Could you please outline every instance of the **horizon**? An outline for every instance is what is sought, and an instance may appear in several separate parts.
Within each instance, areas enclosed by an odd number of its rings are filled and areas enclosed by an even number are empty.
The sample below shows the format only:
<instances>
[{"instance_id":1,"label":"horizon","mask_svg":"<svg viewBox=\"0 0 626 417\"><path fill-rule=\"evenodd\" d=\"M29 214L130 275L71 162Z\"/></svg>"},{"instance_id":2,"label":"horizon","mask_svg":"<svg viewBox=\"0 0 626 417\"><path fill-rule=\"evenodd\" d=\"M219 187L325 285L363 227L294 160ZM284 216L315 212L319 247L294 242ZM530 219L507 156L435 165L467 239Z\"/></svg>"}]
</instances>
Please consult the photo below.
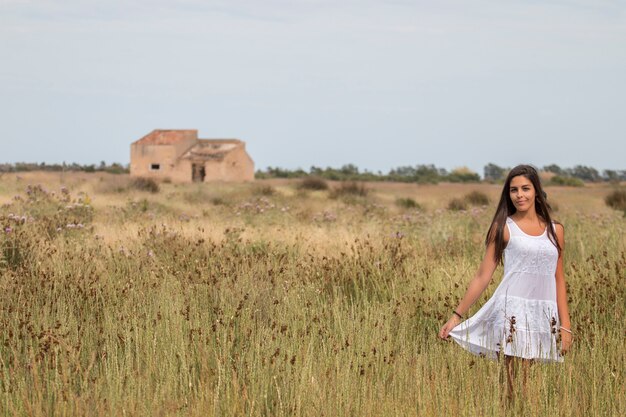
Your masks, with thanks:
<instances>
[{"instance_id":1,"label":"horizon","mask_svg":"<svg viewBox=\"0 0 626 417\"><path fill-rule=\"evenodd\" d=\"M427 164L406 165L393 167L385 171L374 171L367 168L363 168L351 163L343 164L339 166L323 166L313 165L307 168L299 167L293 168L289 168L278 166L267 166L263 168L259 168L255 167L255 173L267 172L272 169L293 172L301 170L310 175L313 168L325 170L341 170L342 168L351 166L356 168L359 174L370 174L378 176L385 176L390 174L393 170L407 167L432 166L438 169L444 169L448 173L452 173L457 170L461 171L469 169L470 171L479 175L483 180L485 179L484 170L488 165L492 164L506 171L512 169L512 166L504 166L493 162L489 162L478 171L473 170L466 165L453 168L448 168L426 163ZM0 162L0 167L3 165L10 165L14 167L17 165L32 165L44 167L61 166L70 168L74 166L82 168L93 168L97 171L102 171L114 166L120 166L125 169L130 169L130 163L122 163L115 161L107 162L103 160L97 163L60 162L50 163L44 161L40 162ZM595 169L601 177L608 171L614 171L617 173L625 173L626 169L615 168L599 169L593 166L581 164L573 166L563 166L556 164L549 164L542 166L533 166L540 172L552 172L546 169L553 165L566 171L581 167ZM25 171L5 171L5 173L12 173L34 171L29 169Z\"/></svg>"}]
</instances>

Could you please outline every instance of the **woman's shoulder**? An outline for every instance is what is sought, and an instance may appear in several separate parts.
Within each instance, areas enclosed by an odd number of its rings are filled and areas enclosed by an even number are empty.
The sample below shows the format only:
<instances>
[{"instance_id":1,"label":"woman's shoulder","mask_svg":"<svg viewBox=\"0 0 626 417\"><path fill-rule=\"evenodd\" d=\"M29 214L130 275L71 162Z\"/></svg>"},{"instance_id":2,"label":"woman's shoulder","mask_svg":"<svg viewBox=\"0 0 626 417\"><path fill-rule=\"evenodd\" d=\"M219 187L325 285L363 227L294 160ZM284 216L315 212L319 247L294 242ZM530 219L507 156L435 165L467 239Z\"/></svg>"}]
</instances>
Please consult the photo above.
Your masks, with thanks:
<instances>
[{"instance_id":1,"label":"woman's shoulder","mask_svg":"<svg viewBox=\"0 0 626 417\"><path fill-rule=\"evenodd\" d=\"M553 226L556 230L564 230L564 226L562 222L558 221L559 220L552 219L551 222Z\"/></svg>"},{"instance_id":2,"label":"woman's shoulder","mask_svg":"<svg viewBox=\"0 0 626 417\"><path fill-rule=\"evenodd\" d=\"M552 219L552 227L555 235L561 246L563 246L564 242L564 225L560 222L557 220Z\"/></svg>"},{"instance_id":3,"label":"woman's shoulder","mask_svg":"<svg viewBox=\"0 0 626 417\"><path fill-rule=\"evenodd\" d=\"M502 226L500 226L501 222L495 219L490 226L487 232L487 242L496 242L499 231L503 234L501 235L505 243L507 243L509 239L510 233L509 228L509 224L513 220L507 215L505 222L502 223Z\"/></svg>"}]
</instances>

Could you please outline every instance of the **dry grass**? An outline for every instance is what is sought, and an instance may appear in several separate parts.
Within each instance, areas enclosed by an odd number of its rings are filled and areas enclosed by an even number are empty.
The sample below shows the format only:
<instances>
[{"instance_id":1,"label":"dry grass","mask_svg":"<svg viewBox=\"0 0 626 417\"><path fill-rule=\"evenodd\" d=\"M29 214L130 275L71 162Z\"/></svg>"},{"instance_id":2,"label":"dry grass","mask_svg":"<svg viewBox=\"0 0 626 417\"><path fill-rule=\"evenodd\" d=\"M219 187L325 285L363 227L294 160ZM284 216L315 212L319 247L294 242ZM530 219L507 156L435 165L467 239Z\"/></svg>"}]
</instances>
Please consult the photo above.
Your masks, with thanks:
<instances>
[{"instance_id":1,"label":"dry grass","mask_svg":"<svg viewBox=\"0 0 626 417\"><path fill-rule=\"evenodd\" d=\"M449 200L477 190L497 202L500 186L480 184L367 184L368 194L356 204L330 198L325 190L298 194L294 182L279 179L239 185L162 184L159 194L115 189L129 178L99 174L67 175L31 173L22 176L6 175L0 178L1 259L0 264L0 415L66 416L87 415L282 415L286 416L487 415L625 415L623 340L626 290L623 282L626 259L623 214L604 205L608 187L547 187L549 199L559 202L558 220L565 224L567 237L566 266L576 347L562 365L533 365L527 392L510 411L500 399L502 365L468 355L457 346L438 341L435 335L481 260L483 238L494 207L452 212L445 210ZM49 193L29 200L23 192L28 184L41 184ZM399 199L410 198L424 209L411 211L394 203ZM62 185L68 188L70 201L63 201Z\"/></svg>"}]
</instances>

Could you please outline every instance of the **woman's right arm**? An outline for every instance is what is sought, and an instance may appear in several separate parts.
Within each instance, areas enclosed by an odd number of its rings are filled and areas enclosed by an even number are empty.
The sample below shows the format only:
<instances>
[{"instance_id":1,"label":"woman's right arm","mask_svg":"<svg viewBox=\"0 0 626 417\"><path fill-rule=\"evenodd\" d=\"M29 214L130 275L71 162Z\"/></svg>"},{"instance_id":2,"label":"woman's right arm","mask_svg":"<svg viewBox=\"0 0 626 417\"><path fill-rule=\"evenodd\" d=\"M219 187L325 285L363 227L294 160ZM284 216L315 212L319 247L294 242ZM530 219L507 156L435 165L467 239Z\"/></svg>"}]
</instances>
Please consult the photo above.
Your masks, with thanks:
<instances>
[{"instance_id":1,"label":"woman's right arm","mask_svg":"<svg viewBox=\"0 0 626 417\"><path fill-rule=\"evenodd\" d=\"M487 246L485 255L475 275L471 281L465 294L455 310L453 310L463 316L482 294L490 282L497 265L495 261L495 244L493 240ZM461 319L456 315L452 314L449 320L440 330L439 337L445 340L448 336L450 331L460 323ZM504 239L506 243L509 237L507 227L504 230Z\"/></svg>"}]
</instances>

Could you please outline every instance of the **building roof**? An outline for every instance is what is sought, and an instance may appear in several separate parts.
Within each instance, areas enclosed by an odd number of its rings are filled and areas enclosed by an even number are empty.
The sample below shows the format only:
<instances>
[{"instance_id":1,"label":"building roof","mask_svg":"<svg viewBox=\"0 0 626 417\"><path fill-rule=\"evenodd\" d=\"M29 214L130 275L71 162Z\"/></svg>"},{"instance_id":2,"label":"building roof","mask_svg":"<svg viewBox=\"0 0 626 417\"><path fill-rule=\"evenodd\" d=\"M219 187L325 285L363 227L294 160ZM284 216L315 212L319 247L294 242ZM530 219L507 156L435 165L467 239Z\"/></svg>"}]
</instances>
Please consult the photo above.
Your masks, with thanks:
<instances>
[{"instance_id":1,"label":"building roof","mask_svg":"<svg viewBox=\"0 0 626 417\"><path fill-rule=\"evenodd\" d=\"M207 160L221 160L230 152L235 149L243 146L245 142L235 139L199 139L198 142L181 155L180 159Z\"/></svg>"},{"instance_id":2,"label":"building roof","mask_svg":"<svg viewBox=\"0 0 626 417\"><path fill-rule=\"evenodd\" d=\"M144 145L167 145L175 143L185 139L188 139L190 134L197 138L197 130L190 129L186 130L170 130L156 129L135 142L135 144Z\"/></svg>"}]
</instances>

